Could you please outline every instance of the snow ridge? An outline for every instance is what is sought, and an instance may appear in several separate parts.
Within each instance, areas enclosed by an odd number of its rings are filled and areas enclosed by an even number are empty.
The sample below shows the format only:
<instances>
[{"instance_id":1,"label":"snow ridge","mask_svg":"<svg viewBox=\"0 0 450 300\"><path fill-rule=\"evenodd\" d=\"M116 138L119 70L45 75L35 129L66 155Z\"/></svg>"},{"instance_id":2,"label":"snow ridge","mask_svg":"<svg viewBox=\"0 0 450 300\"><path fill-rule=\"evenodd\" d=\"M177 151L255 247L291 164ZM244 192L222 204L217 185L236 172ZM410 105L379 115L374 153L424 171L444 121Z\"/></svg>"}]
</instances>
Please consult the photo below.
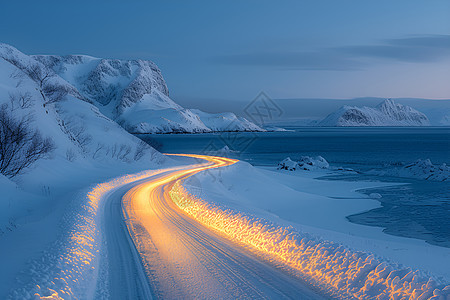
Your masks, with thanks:
<instances>
[{"instance_id":1,"label":"snow ridge","mask_svg":"<svg viewBox=\"0 0 450 300\"><path fill-rule=\"evenodd\" d=\"M335 112L330 114L324 119L318 123L318 126L429 126L430 123L426 115L410 107L399 104L390 99L387 99L375 107L368 107L344 106Z\"/></svg>"},{"instance_id":2,"label":"snow ridge","mask_svg":"<svg viewBox=\"0 0 450 300\"><path fill-rule=\"evenodd\" d=\"M450 296L450 286L439 282L431 277L401 266L392 264L365 252L354 251L336 243L315 238L307 234L298 232L290 227L283 227L266 220L230 209L216 206L188 193L184 187L179 182L171 189L170 194L175 204L192 217L204 225L225 235L235 241L251 247L262 253L269 254L277 260L299 271L302 276L312 284L321 288L340 299L354 298L365 299L445 299Z\"/></svg>"}]
</instances>

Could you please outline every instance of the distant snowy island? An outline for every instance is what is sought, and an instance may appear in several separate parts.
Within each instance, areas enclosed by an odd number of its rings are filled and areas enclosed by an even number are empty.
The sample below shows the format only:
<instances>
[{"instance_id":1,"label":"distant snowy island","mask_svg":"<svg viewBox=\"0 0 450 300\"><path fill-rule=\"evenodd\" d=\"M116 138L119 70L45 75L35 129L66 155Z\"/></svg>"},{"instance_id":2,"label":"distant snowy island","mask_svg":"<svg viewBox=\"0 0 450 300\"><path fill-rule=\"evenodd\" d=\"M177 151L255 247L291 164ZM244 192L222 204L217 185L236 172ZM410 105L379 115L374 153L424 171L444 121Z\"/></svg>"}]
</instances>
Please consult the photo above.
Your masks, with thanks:
<instances>
[{"instance_id":1,"label":"distant snowy island","mask_svg":"<svg viewBox=\"0 0 450 300\"><path fill-rule=\"evenodd\" d=\"M400 98L391 99L371 97L361 97L363 98L341 99L301 98L285 99L276 99L275 102L284 109L283 118L272 120L270 124L266 124L265 129L269 126L275 126L287 128L298 127L315 127L319 126L326 127L412 127L423 126L446 127L450 126L450 100L446 99Z\"/></svg>"},{"instance_id":2,"label":"distant snowy island","mask_svg":"<svg viewBox=\"0 0 450 300\"><path fill-rule=\"evenodd\" d=\"M344 106L329 115L317 124L319 126L389 126L431 126L427 116L411 107L400 104L391 99L387 99L375 107L368 107Z\"/></svg>"}]
</instances>

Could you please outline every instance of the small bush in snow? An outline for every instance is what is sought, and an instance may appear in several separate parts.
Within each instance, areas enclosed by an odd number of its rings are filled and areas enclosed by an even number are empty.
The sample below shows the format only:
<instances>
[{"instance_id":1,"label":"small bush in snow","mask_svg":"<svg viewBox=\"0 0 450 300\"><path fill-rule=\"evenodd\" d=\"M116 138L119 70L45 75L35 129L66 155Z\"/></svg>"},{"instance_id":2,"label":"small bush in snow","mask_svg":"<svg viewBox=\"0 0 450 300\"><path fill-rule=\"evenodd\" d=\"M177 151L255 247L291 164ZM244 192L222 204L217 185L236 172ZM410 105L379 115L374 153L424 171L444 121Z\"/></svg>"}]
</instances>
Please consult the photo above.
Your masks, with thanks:
<instances>
[{"instance_id":1,"label":"small bush in snow","mask_svg":"<svg viewBox=\"0 0 450 300\"><path fill-rule=\"evenodd\" d=\"M70 132L72 138L83 150L87 152L87 146L90 144L92 140L92 136L86 132L86 129L84 125L76 125L74 121L72 120L68 120L70 121L67 121L65 126Z\"/></svg>"},{"instance_id":2,"label":"small bush in snow","mask_svg":"<svg viewBox=\"0 0 450 300\"><path fill-rule=\"evenodd\" d=\"M65 86L54 84L46 84L42 90L42 91L45 96L44 97L44 107L49 104L54 103L61 101L65 98L68 93L68 91Z\"/></svg>"},{"instance_id":3,"label":"small bush in snow","mask_svg":"<svg viewBox=\"0 0 450 300\"><path fill-rule=\"evenodd\" d=\"M97 143L97 145L94 151L93 150L92 158L95 159L100 156L101 151L105 148L105 145L101 143Z\"/></svg>"},{"instance_id":4,"label":"small bush in snow","mask_svg":"<svg viewBox=\"0 0 450 300\"><path fill-rule=\"evenodd\" d=\"M29 108L32 106L33 102L32 103L32 98L30 93L23 93L19 92L17 93L13 93L9 94L9 98L11 106L12 111L18 108L24 109Z\"/></svg>"},{"instance_id":5,"label":"small bush in snow","mask_svg":"<svg viewBox=\"0 0 450 300\"><path fill-rule=\"evenodd\" d=\"M75 160L76 158L76 154L74 150L70 148L68 150L67 148L66 155L66 159L70 162L76 161Z\"/></svg>"},{"instance_id":6,"label":"small bush in snow","mask_svg":"<svg viewBox=\"0 0 450 300\"><path fill-rule=\"evenodd\" d=\"M32 130L30 127L30 120L26 118L16 120L7 109L6 105L0 108L0 173L9 177L14 177L40 159L47 157L55 148L53 141L49 138L43 138L38 130Z\"/></svg>"},{"instance_id":7,"label":"small bush in snow","mask_svg":"<svg viewBox=\"0 0 450 300\"><path fill-rule=\"evenodd\" d=\"M121 144L117 153L117 158L123 161L129 161L128 155L130 154L132 149L131 146L125 144Z\"/></svg>"},{"instance_id":8,"label":"small bush in snow","mask_svg":"<svg viewBox=\"0 0 450 300\"><path fill-rule=\"evenodd\" d=\"M142 141L140 141L136 148L134 156L134 160L137 161L141 159L144 155L147 148L149 148L149 145Z\"/></svg>"}]
</instances>

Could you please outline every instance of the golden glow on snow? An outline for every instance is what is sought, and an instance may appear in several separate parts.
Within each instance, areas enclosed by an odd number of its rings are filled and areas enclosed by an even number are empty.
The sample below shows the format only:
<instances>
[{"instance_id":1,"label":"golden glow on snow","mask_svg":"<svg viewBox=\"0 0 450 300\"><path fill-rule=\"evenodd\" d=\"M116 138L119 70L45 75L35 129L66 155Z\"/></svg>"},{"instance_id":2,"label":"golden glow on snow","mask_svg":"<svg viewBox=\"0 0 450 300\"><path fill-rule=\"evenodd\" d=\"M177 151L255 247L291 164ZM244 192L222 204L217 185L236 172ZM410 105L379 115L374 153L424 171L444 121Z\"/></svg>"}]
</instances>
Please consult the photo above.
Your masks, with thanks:
<instances>
[{"instance_id":1,"label":"golden glow on snow","mask_svg":"<svg viewBox=\"0 0 450 300\"><path fill-rule=\"evenodd\" d=\"M143 179L157 174L162 172L162 169L157 171L147 171L132 175L126 175L107 182L96 185L87 195L87 202L83 205L82 210L76 217L76 223L74 227L70 232L68 239L67 246L64 250L61 256L57 258L59 267L56 276L52 279L40 285L35 285L34 298L41 299L70 299L74 298L73 286L77 286L85 284L80 282L87 270L92 273L91 271L98 272L94 260L97 256L98 246L98 218L97 218L99 206L103 198L114 189L129 183Z\"/></svg>"},{"instance_id":2,"label":"golden glow on snow","mask_svg":"<svg viewBox=\"0 0 450 300\"><path fill-rule=\"evenodd\" d=\"M226 209L222 209L188 193L182 185L182 180L177 180L170 190L170 196L175 204L183 211L203 225L219 233L236 242L249 246L263 254L269 255L278 261L297 270L312 283L323 288L329 292L340 298L346 295L364 299L373 296L373 287L380 288L376 299L427 299L440 291L433 289L436 283L430 280L426 283L419 282L419 272L404 272L389 269L387 265L378 261L373 255L365 256L360 253L350 251L342 246L325 241L317 242L304 237L288 228L277 226L264 220L248 216ZM372 294L366 293L372 288ZM202 158L212 161L207 156Z\"/></svg>"},{"instance_id":3,"label":"golden glow on snow","mask_svg":"<svg viewBox=\"0 0 450 300\"><path fill-rule=\"evenodd\" d=\"M199 159L197 164L125 176L96 186L88 195L88 202L85 208L88 213L84 214L78 227L70 234L71 246L60 259L60 266L66 266L43 292L38 285L35 296L44 299L73 298L71 287L81 285L78 281L89 267L97 273L95 261L98 241L97 213L102 199L115 188L142 179L151 178L129 190L123 198L122 208L125 222L131 237L142 259L144 266L150 268L158 264L158 259L170 260L176 258L179 264L189 263L189 256L180 245L180 239L174 236L169 220L175 223L180 213L189 216L192 220L212 230L233 241L245 245L254 251L268 256L300 272L305 279L340 298L371 298L367 291L380 288L376 299L427 299L442 292L434 289L435 283L431 280L426 283L420 283L418 273L395 270L371 256L349 250L343 246L326 241L315 240L306 235L294 231L290 228L281 227L261 219L218 207L188 193L182 185L183 180L192 175L205 170L235 164L237 160L221 157L185 154L179 155ZM184 268L185 273L178 276L198 276L195 271ZM170 288L171 278L165 278L160 289ZM204 282L196 288L201 288L209 283ZM158 275L158 268L153 268ZM161 220L163 214L167 219ZM146 240L144 236L152 236Z\"/></svg>"}]
</instances>

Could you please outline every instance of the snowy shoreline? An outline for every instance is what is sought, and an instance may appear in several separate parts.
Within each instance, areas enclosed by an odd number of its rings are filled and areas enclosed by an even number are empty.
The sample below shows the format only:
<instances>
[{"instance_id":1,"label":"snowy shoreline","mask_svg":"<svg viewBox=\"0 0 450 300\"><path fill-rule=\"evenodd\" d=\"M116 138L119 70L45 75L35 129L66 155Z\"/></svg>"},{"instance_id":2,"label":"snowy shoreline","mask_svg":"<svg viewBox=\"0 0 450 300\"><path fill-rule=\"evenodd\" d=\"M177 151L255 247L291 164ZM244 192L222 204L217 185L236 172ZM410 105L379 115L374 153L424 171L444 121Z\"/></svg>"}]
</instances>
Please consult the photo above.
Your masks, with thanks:
<instances>
[{"instance_id":1,"label":"snowy shoreline","mask_svg":"<svg viewBox=\"0 0 450 300\"><path fill-rule=\"evenodd\" d=\"M184 185L188 191L214 205L239 211L245 214L255 215L284 226L291 226L300 232L311 234L317 238L336 242L356 251L372 253L386 262L391 262L421 270L425 277L432 277L445 283L450 281L450 260L450 249L431 245L421 240L394 236L383 233L383 228L355 224L348 221L346 216L380 207L380 202L358 192L358 190L383 186L392 186L396 183L366 182L324 181L315 179L326 174L326 172L302 172L293 176L291 172L254 168L242 161L235 165L222 170L215 170L205 174L199 174L187 180ZM265 183L265 188L259 184L263 179Z\"/></svg>"}]
</instances>

